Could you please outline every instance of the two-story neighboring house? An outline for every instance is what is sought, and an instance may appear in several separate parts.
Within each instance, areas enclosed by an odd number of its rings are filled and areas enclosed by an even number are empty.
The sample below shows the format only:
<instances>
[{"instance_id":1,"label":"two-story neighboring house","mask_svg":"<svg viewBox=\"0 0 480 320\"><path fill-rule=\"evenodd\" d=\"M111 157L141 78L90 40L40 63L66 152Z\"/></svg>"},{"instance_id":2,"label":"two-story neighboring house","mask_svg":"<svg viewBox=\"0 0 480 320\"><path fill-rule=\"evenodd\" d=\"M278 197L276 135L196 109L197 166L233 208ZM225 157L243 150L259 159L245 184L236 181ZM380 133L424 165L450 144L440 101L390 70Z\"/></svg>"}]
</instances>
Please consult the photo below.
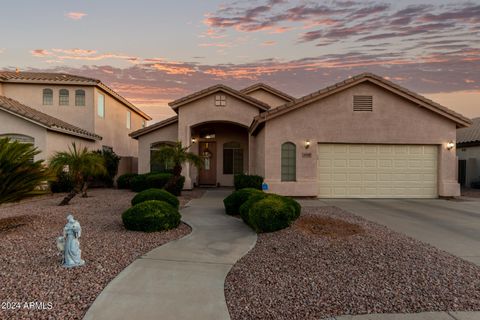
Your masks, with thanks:
<instances>
[{"instance_id":1,"label":"two-story neighboring house","mask_svg":"<svg viewBox=\"0 0 480 320\"><path fill-rule=\"evenodd\" d=\"M42 152L35 158L40 159L48 159L55 151L64 151L74 142L93 150L105 148L111 149L122 158L119 172L136 171L138 152L137 141L130 138L129 134L134 131L143 128L150 117L124 98L97 79L59 73L12 72L0 71L0 137L7 137L33 144Z\"/></svg>"}]
</instances>

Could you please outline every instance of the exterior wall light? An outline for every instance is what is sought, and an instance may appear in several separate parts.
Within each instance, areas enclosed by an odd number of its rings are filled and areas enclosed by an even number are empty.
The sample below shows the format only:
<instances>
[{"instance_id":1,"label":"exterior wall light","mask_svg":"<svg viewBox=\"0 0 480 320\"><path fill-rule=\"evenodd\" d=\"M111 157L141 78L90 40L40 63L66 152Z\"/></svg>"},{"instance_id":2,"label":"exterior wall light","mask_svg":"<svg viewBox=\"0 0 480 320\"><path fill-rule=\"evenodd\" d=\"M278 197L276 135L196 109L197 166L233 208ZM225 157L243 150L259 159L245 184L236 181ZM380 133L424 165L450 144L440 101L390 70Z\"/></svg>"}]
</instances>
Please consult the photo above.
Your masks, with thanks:
<instances>
[{"instance_id":1,"label":"exterior wall light","mask_svg":"<svg viewBox=\"0 0 480 320\"><path fill-rule=\"evenodd\" d=\"M308 149L310 146L310 140L306 140L305 143L305 149Z\"/></svg>"},{"instance_id":2,"label":"exterior wall light","mask_svg":"<svg viewBox=\"0 0 480 320\"><path fill-rule=\"evenodd\" d=\"M197 142L197 139L194 137L191 138L191 143L194 144Z\"/></svg>"},{"instance_id":3,"label":"exterior wall light","mask_svg":"<svg viewBox=\"0 0 480 320\"><path fill-rule=\"evenodd\" d=\"M452 150L454 148L455 144L453 141L449 141L451 142L448 142L446 146L447 150Z\"/></svg>"}]
</instances>

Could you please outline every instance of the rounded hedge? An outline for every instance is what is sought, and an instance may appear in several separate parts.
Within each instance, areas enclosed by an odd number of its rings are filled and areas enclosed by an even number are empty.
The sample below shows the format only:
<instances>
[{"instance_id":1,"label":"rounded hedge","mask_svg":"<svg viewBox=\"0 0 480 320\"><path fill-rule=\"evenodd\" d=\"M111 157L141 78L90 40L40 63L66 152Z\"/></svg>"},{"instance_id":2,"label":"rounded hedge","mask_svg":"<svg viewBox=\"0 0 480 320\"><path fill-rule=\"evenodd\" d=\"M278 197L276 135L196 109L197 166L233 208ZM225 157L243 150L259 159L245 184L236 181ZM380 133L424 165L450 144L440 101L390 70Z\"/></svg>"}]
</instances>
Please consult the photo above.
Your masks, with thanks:
<instances>
[{"instance_id":1,"label":"rounded hedge","mask_svg":"<svg viewBox=\"0 0 480 320\"><path fill-rule=\"evenodd\" d=\"M140 203L150 200L154 200L165 201L171 205L175 208L179 209L179 200L172 194L165 190L161 189L152 188L142 191L135 196L131 201L132 207Z\"/></svg>"},{"instance_id":2,"label":"rounded hedge","mask_svg":"<svg viewBox=\"0 0 480 320\"><path fill-rule=\"evenodd\" d=\"M151 173L147 175L146 179L146 183L148 187L147 189L150 188L163 188L172 177L172 174L168 173Z\"/></svg>"},{"instance_id":3,"label":"rounded hedge","mask_svg":"<svg viewBox=\"0 0 480 320\"><path fill-rule=\"evenodd\" d=\"M274 197L270 196L256 202L252 205L248 213L248 220L251 227L258 232L271 232L286 228L294 221L295 211L294 207L279 197Z\"/></svg>"},{"instance_id":4,"label":"rounded hedge","mask_svg":"<svg viewBox=\"0 0 480 320\"><path fill-rule=\"evenodd\" d=\"M250 210L255 203L261 200L272 196L271 194L263 193L264 192L260 193L254 194L249 197L247 201L246 201L241 205L239 209L239 213L242 219L246 224L251 225L249 219L249 214Z\"/></svg>"},{"instance_id":5,"label":"rounded hedge","mask_svg":"<svg viewBox=\"0 0 480 320\"><path fill-rule=\"evenodd\" d=\"M263 191L256 189L250 188L246 188L234 192L227 197L223 200L225 208L226 213L230 215L235 215L239 213L240 206L244 203L253 195L259 194L263 194Z\"/></svg>"},{"instance_id":6,"label":"rounded hedge","mask_svg":"<svg viewBox=\"0 0 480 320\"><path fill-rule=\"evenodd\" d=\"M136 192L140 192L149 188L149 187L147 184L147 176L146 174L142 174L132 177L130 180L130 187L132 191Z\"/></svg>"},{"instance_id":7,"label":"rounded hedge","mask_svg":"<svg viewBox=\"0 0 480 320\"><path fill-rule=\"evenodd\" d=\"M130 189L131 187L130 182L131 184L131 180L135 177L139 175L135 173L128 173L122 175L117 178L117 185L118 189Z\"/></svg>"},{"instance_id":8,"label":"rounded hedge","mask_svg":"<svg viewBox=\"0 0 480 320\"><path fill-rule=\"evenodd\" d=\"M176 228L180 223L181 216L177 209L163 201L153 200L149 200L136 205L125 211L122 215L122 220L125 228L129 230L150 232L166 230Z\"/></svg>"}]
</instances>

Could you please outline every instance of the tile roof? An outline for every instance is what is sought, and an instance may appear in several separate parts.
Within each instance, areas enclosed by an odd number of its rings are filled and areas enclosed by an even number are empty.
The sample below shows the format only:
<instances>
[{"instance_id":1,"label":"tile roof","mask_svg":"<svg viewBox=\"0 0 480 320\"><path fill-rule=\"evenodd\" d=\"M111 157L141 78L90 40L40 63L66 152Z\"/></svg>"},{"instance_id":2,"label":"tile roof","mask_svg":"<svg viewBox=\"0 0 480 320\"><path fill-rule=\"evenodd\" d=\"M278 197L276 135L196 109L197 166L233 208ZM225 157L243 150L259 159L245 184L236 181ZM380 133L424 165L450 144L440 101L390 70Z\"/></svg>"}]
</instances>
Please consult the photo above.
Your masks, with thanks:
<instances>
[{"instance_id":1,"label":"tile roof","mask_svg":"<svg viewBox=\"0 0 480 320\"><path fill-rule=\"evenodd\" d=\"M42 126L50 130L72 135L91 140L100 140L103 138L96 134L70 124L32 108L24 105L17 101L0 95L0 110L10 113Z\"/></svg>"},{"instance_id":2,"label":"tile roof","mask_svg":"<svg viewBox=\"0 0 480 320\"><path fill-rule=\"evenodd\" d=\"M198 99L208 95L217 91L223 91L228 93L257 107L264 111L270 109L269 105L259 100L249 96L239 91L222 84L218 84L213 86L212 86L186 96L171 102L169 104L174 110L183 105L187 103Z\"/></svg>"},{"instance_id":3,"label":"tile roof","mask_svg":"<svg viewBox=\"0 0 480 320\"><path fill-rule=\"evenodd\" d=\"M178 122L178 115L174 116L166 119L141 129L135 131L129 134L129 136L136 139L141 136L171 124Z\"/></svg>"},{"instance_id":4,"label":"tile roof","mask_svg":"<svg viewBox=\"0 0 480 320\"><path fill-rule=\"evenodd\" d=\"M461 144L470 143L480 142L480 117L472 119L472 124L470 127L458 129L456 133L457 133L457 138L456 140L457 144Z\"/></svg>"},{"instance_id":5,"label":"tile roof","mask_svg":"<svg viewBox=\"0 0 480 320\"><path fill-rule=\"evenodd\" d=\"M22 72L0 71L0 82L27 83L56 84L81 85L89 85L96 86L100 88L141 116L147 120L151 120L151 117L142 111L126 99L109 87L97 79L63 73L33 72Z\"/></svg>"},{"instance_id":6,"label":"tile roof","mask_svg":"<svg viewBox=\"0 0 480 320\"><path fill-rule=\"evenodd\" d=\"M428 106L431 110L449 118L457 123L459 127L465 127L471 125L471 120L470 119L427 98L400 86L377 75L370 73L362 73L307 95L295 100L295 101L286 103L278 107L264 112L255 117L249 130L254 131L260 123L267 121L277 116L308 104L313 101L319 100L333 93L343 90L361 82L368 80L391 90L396 90L403 94L407 98L411 100L417 100L422 103L424 107Z\"/></svg>"},{"instance_id":7,"label":"tile roof","mask_svg":"<svg viewBox=\"0 0 480 320\"><path fill-rule=\"evenodd\" d=\"M251 92L255 91L259 89L262 89L273 94L278 96L288 102L294 101L297 99L296 98L288 94L268 85L264 83L257 83L250 86L240 90L240 92L247 94Z\"/></svg>"}]
</instances>

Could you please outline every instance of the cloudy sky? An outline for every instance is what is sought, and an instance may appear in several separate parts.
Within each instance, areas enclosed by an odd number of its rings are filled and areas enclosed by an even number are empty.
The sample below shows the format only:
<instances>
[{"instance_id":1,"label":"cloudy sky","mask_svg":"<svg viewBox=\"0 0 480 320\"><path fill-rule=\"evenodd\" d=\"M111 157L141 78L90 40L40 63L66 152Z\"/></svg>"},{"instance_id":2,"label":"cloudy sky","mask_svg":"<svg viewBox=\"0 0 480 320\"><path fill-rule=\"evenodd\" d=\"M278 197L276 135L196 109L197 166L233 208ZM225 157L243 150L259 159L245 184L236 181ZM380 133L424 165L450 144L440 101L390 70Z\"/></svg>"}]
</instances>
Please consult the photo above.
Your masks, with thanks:
<instances>
[{"instance_id":1,"label":"cloudy sky","mask_svg":"<svg viewBox=\"0 0 480 320\"><path fill-rule=\"evenodd\" d=\"M41 70L61 71L99 78L158 120L172 114L167 102L220 82L238 89L260 81L298 97L362 72L376 73L471 117L480 116L480 1L353 1L349 0L301 1L268 0L246 1L187 0L171 1L137 0L133 1L93 0L48 1L18 0L3 4L0 13L0 69Z\"/></svg>"}]
</instances>

